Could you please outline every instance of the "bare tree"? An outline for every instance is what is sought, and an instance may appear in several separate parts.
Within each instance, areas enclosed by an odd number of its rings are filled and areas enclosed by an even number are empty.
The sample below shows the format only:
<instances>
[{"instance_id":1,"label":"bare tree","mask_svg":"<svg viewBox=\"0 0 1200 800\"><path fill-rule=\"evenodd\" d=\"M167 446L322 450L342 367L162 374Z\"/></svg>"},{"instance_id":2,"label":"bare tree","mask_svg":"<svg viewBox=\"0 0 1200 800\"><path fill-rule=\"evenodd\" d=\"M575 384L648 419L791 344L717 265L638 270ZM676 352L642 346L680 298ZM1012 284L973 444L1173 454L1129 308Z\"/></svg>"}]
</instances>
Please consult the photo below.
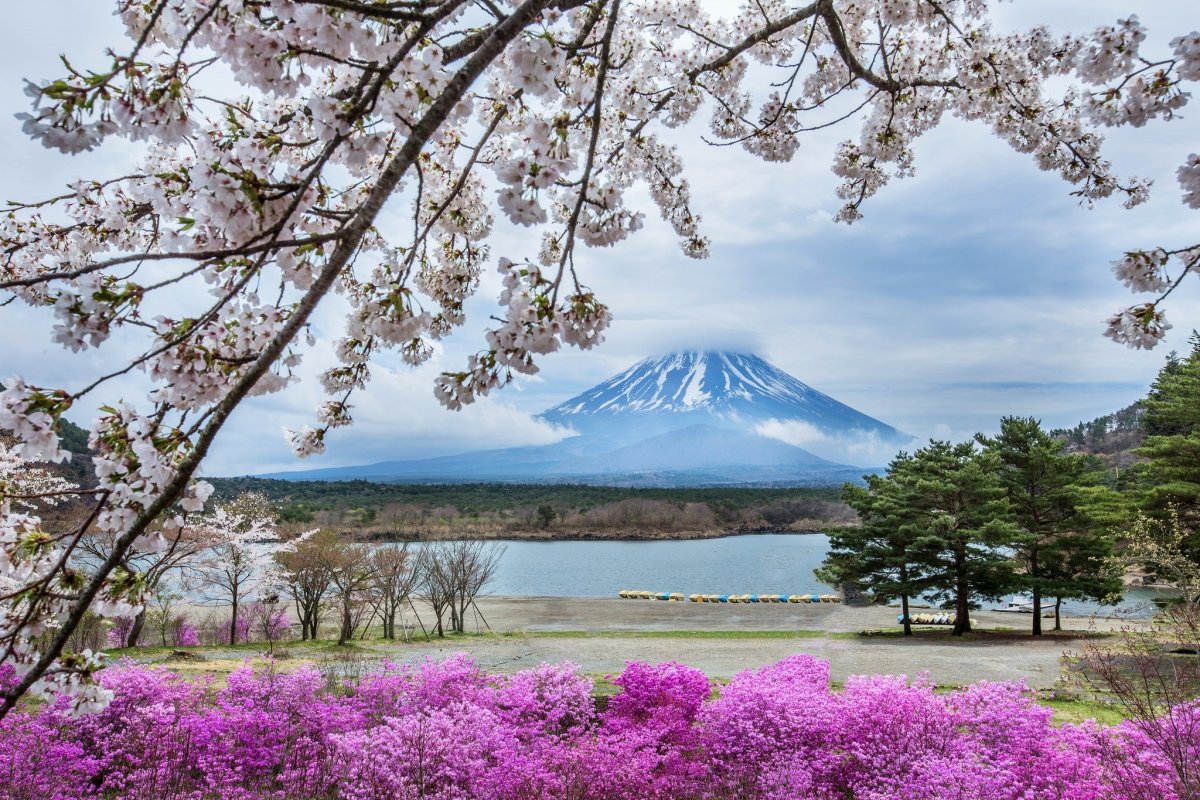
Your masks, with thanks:
<instances>
[{"instance_id":1,"label":"bare tree","mask_svg":"<svg viewBox=\"0 0 1200 800\"><path fill-rule=\"evenodd\" d=\"M129 551L123 565L132 573L139 573L151 597L157 599L163 584L170 574L178 572L186 576L189 571L201 568L201 562L205 553L214 543L210 530L203 526L183 526L171 531L161 531L168 544L164 550L153 552ZM86 565L100 563L113 548L115 536L111 531L90 528L80 543L81 554ZM134 619L126 641L126 647L137 646L147 619L147 611L145 607Z\"/></svg>"},{"instance_id":2,"label":"bare tree","mask_svg":"<svg viewBox=\"0 0 1200 800\"><path fill-rule=\"evenodd\" d=\"M386 546L376 549L370 559L372 572L369 589L376 612L381 617L384 638L394 639L396 618L415 590L419 579L416 560L406 544L398 547Z\"/></svg>"},{"instance_id":3,"label":"bare tree","mask_svg":"<svg viewBox=\"0 0 1200 800\"><path fill-rule=\"evenodd\" d=\"M389 503L380 510L377 517L379 523L386 528L396 532L404 531L415 528L423 522L426 512L419 506L407 503Z\"/></svg>"},{"instance_id":4,"label":"bare tree","mask_svg":"<svg viewBox=\"0 0 1200 800\"><path fill-rule=\"evenodd\" d=\"M453 606L453 592L450 574L442 557L442 547L436 543L426 543L419 550L417 556L417 570L419 577L419 585L422 596L431 607L436 618L436 630L439 637L445 636L444 619L447 611Z\"/></svg>"},{"instance_id":5,"label":"bare tree","mask_svg":"<svg viewBox=\"0 0 1200 800\"><path fill-rule=\"evenodd\" d=\"M182 599L181 595L174 593L165 581L159 581L155 586L146 611L139 618L145 617L154 629L158 630L162 646L166 647L174 642L168 641L168 635L176 618L176 602ZM141 632L135 618L135 626L131 630L127 640L127 646L136 646L136 635Z\"/></svg>"},{"instance_id":6,"label":"bare tree","mask_svg":"<svg viewBox=\"0 0 1200 800\"><path fill-rule=\"evenodd\" d=\"M336 555L332 567L332 580L338 604L340 621L338 645L343 645L352 639L363 617L362 610L373 575L370 549L364 545L344 545L336 550Z\"/></svg>"},{"instance_id":7,"label":"bare tree","mask_svg":"<svg viewBox=\"0 0 1200 800\"><path fill-rule=\"evenodd\" d=\"M276 553L276 560L280 566L280 588L292 600L301 629L301 640L317 639L323 606L334 587L334 569L340 545L336 532L328 529L321 529L290 551Z\"/></svg>"},{"instance_id":8,"label":"bare tree","mask_svg":"<svg viewBox=\"0 0 1200 800\"><path fill-rule=\"evenodd\" d=\"M418 559L423 593L436 614L438 635L444 635L444 619L448 611L451 631L464 632L466 613L476 598L494 577L505 548L500 542L479 540L455 540L428 544L421 549Z\"/></svg>"},{"instance_id":9,"label":"bare tree","mask_svg":"<svg viewBox=\"0 0 1200 800\"><path fill-rule=\"evenodd\" d=\"M455 630L465 632L466 611L474 604L475 599L493 579L506 548L502 543L482 540L459 540L452 543L446 548L452 587L453 619Z\"/></svg>"}]
</instances>

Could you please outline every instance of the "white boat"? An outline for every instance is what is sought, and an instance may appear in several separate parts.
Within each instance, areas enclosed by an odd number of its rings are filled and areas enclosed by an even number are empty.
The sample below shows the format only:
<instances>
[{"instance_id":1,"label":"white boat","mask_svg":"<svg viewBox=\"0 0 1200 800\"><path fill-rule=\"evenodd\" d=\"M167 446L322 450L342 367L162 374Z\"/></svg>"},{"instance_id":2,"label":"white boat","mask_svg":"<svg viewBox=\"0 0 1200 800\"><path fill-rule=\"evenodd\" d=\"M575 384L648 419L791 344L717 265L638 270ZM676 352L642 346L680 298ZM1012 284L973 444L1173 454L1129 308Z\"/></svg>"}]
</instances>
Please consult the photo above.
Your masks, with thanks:
<instances>
[{"instance_id":1,"label":"white boat","mask_svg":"<svg viewBox=\"0 0 1200 800\"><path fill-rule=\"evenodd\" d=\"M1009 603L1007 607L994 609L995 611L1013 613L1027 613L1032 614L1034 611L1032 600L1012 599ZM1054 602L1041 604L1041 613L1053 612L1055 607Z\"/></svg>"}]
</instances>

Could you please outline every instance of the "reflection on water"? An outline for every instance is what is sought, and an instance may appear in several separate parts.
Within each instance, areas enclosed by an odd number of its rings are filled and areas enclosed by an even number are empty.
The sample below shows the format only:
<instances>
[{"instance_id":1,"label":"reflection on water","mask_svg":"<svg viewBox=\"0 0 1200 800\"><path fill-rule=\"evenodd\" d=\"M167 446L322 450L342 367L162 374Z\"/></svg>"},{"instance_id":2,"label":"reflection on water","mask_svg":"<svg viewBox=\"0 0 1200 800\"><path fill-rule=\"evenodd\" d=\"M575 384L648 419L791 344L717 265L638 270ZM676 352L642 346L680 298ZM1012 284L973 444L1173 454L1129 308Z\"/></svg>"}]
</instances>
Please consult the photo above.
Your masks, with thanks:
<instances>
[{"instance_id":1,"label":"reflection on water","mask_svg":"<svg viewBox=\"0 0 1200 800\"><path fill-rule=\"evenodd\" d=\"M614 597L621 589L711 594L794 594L831 592L833 588L814 579L813 570L820 565L828 548L828 536L819 533L807 534L758 534L702 540L666 541L509 541L495 579L487 588L490 594L580 597ZM1121 613L1151 614L1153 590L1131 588L1118 608ZM1095 612L1112 613L1115 609L1077 601L1064 601L1063 610L1066 615L1085 616ZM1001 607L1005 604L983 603L984 608Z\"/></svg>"}]
</instances>

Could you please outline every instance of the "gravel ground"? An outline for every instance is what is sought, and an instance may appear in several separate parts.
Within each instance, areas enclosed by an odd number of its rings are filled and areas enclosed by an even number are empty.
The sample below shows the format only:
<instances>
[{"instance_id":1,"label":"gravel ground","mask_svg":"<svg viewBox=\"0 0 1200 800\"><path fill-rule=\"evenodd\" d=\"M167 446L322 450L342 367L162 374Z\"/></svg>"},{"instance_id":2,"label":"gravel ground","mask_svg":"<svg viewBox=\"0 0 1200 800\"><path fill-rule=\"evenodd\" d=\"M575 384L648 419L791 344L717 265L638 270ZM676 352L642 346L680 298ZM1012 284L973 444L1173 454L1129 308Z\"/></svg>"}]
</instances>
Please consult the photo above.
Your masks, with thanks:
<instances>
[{"instance_id":1,"label":"gravel ground","mask_svg":"<svg viewBox=\"0 0 1200 800\"><path fill-rule=\"evenodd\" d=\"M881 608L850 608L837 604L801 605L717 605L607 599L591 600L555 598L507 597L480 600L480 617L468 619L468 629L486 632L484 619L493 631L519 634L502 637L472 637L428 644L420 636L409 644L380 649L379 657L407 663L464 651L490 672L515 672L545 662L573 661L589 674L619 673L627 661L677 661L699 668L712 677L727 678L744 669L758 667L797 653L806 653L830 661L833 680L840 681L853 674L926 674L939 685L959 685L981 680L1024 680L1034 688L1050 688L1059 680L1063 653L1080 648L1089 630L1110 630L1120 626L1120 620L1067 619L1065 627L1078 633L1076 638L1032 638L1024 634L1032 620L1028 615L982 612L971 615L978 627L1015 629L1012 636L961 641L947 638L906 640L889 636L834 637L821 635L790 638L692 638L646 635L658 631L815 631L843 633L896 628L896 610ZM587 636L537 636L538 632L587 631Z\"/></svg>"},{"instance_id":2,"label":"gravel ground","mask_svg":"<svg viewBox=\"0 0 1200 800\"><path fill-rule=\"evenodd\" d=\"M818 630L834 633L898 627L896 621L899 610L885 607L848 607L842 604L716 604L643 600L561 598L557 597L489 597L480 600L478 605L486 622L496 631L587 631L591 632L701 630L781 631L794 630ZM972 620L987 628L1010 627L1019 630L1029 630L1032 615L982 611L972 613ZM1111 630L1123 622L1111 619L1066 618L1063 627L1076 631ZM1043 619L1045 629L1053 626L1053 619ZM418 606L424 618L431 616ZM476 625L476 619L468 619L469 625Z\"/></svg>"}]
</instances>

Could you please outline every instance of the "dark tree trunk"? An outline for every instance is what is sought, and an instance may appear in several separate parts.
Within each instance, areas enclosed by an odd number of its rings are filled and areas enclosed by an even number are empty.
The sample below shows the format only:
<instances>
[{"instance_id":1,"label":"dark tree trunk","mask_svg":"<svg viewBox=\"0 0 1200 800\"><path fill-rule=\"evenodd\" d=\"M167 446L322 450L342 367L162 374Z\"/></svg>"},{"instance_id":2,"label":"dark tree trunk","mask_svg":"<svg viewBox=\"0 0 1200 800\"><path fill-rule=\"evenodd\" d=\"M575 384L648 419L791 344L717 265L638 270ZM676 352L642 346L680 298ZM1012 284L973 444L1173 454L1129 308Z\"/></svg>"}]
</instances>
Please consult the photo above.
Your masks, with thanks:
<instances>
[{"instance_id":1,"label":"dark tree trunk","mask_svg":"<svg viewBox=\"0 0 1200 800\"><path fill-rule=\"evenodd\" d=\"M955 570L956 574L955 607L956 615L952 635L959 636L971 631L969 612L969 587L965 574L965 554L960 547L955 550Z\"/></svg>"},{"instance_id":2,"label":"dark tree trunk","mask_svg":"<svg viewBox=\"0 0 1200 800\"><path fill-rule=\"evenodd\" d=\"M302 633L302 641L308 641L308 617L305 606L296 598L294 604L296 616L301 625Z\"/></svg>"},{"instance_id":3,"label":"dark tree trunk","mask_svg":"<svg viewBox=\"0 0 1200 800\"><path fill-rule=\"evenodd\" d=\"M343 595L342 609L341 628L337 645L345 645L353 636L352 618L352 609L350 596L348 592L347 594Z\"/></svg>"},{"instance_id":4,"label":"dark tree trunk","mask_svg":"<svg viewBox=\"0 0 1200 800\"><path fill-rule=\"evenodd\" d=\"M232 610L229 637L229 642L231 646L237 643L237 624L239 607L235 592L235 594L232 604Z\"/></svg>"},{"instance_id":5,"label":"dark tree trunk","mask_svg":"<svg viewBox=\"0 0 1200 800\"><path fill-rule=\"evenodd\" d=\"M901 602L903 625L903 635L908 636L912 635L911 621L910 617L909 598L908 593L901 594ZM907 586L907 578L908 578L906 565L902 563L900 566L900 581L902 586Z\"/></svg>"},{"instance_id":6,"label":"dark tree trunk","mask_svg":"<svg viewBox=\"0 0 1200 800\"><path fill-rule=\"evenodd\" d=\"M315 641L317 638L317 629L319 622L319 612L320 614L319 602L307 600L301 609L298 613L302 627L302 638L305 640L311 639Z\"/></svg>"},{"instance_id":7,"label":"dark tree trunk","mask_svg":"<svg viewBox=\"0 0 1200 800\"><path fill-rule=\"evenodd\" d=\"M1055 597L1055 607L1054 618L1055 622L1054 627L1054 631L1061 631L1061 611L1062 597Z\"/></svg>"},{"instance_id":8,"label":"dark tree trunk","mask_svg":"<svg viewBox=\"0 0 1200 800\"><path fill-rule=\"evenodd\" d=\"M383 615L384 638L390 640L395 639L395 625L396 609L390 606L385 608Z\"/></svg>"},{"instance_id":9,"label":"dark tree trunk","mask_svg":"<svg viewBox=\"0 0 1200 800\"><path fill-rule=\"evenodd\" d=\"M143 609L134 619L125 644L126 647L133 647L137 645L145 624L145 610Z\"/></svg>"},{"instance_id":10,"label":"dark tree trunk","mask_svg":"<svg viewBox=\"0 0 1200 800\"><path fill-rule=\"evenodd\" d=\"M1037 550L1035 546L1030 553L1030 576L1033 581L1032 597L1033 601L1033 613L1032 636L1042 636L1041 611L1041 606L1042 594L1038 572Z\"/></svg>"}]
</instances>

